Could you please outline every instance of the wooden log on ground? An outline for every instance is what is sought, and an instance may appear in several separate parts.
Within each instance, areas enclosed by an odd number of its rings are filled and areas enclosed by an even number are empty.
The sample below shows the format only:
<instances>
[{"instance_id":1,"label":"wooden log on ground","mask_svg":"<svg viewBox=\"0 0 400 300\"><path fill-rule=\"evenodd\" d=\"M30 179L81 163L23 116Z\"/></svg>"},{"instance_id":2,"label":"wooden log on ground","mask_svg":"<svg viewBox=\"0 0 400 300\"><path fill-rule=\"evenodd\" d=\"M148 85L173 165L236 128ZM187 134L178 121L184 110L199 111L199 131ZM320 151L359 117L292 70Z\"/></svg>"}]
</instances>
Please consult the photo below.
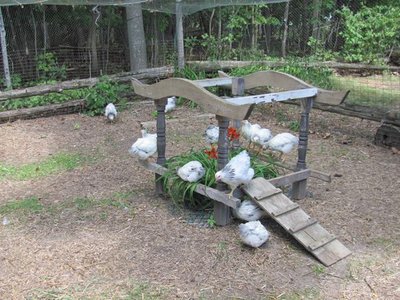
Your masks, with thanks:
<instances>
[{"instance_id":1,"label":"wooden log on ground","mask_svg":"<svg viewBox=\"0 0 400 300\"><path fill-rule=\"evenodd\" d=\"M53 104L49 105L30 108L19 109L10 111L0 112L0 123L11 122L20 119L32 119L42 117L48 117L56 115L77 113L82 111L85 105L85 102L82 98L81 100L77 100L63 103L59 104Z\"/></svg>"},{"instance_id":2,"label":"wooden log on ground","mask_svg":"<svg viewBox=\"0 0 400 300\"><path fill-rule=\"evenodd\" d=\"M374 107L369 107L357 105L353 105L344 103L344 104L338 106L334 106L315 102L313 108L321 110L348 116L380 122L383 121L388 124L392 124L400 127L400 111L387 111ZM285 103L299 105L293 101L291 102L283 102Z\"/></svg>"},{"instance_id":3,"label":"wooden log on ground","mask_svg":"<svg viewBox=\"0 0 400 300\"><path fill-rule=\"evenodd\" d=\"M0 92L0 102L11 99L41 95L49 93L54 92L58 93L64 90L68 90L81 88L85 88L94 86L98 81L99 83L100 78L90 78L88 79L82 79L67 81L49 85L43 85L20 89ZM132 72L123 73L109 76L110 79L119 82L129 82L133 78L144 80L149 80L161 78L165 78L172 75L174 71L173 67L162 67L160 68L145 69L134 73Z\"/></svg>"},{"instance_id":4,"label":"wooden log on ground","mask_svg":"<svg viewBox=\"0 0 400 300\"><path fill-rule=\"evenodd\" d=\"M387 147L391 147L400 148L400 127L398 126L390 125L386 124L382 124L378 129L375 135L374 142L377 145Z\"/></svg>"}]
</instances>

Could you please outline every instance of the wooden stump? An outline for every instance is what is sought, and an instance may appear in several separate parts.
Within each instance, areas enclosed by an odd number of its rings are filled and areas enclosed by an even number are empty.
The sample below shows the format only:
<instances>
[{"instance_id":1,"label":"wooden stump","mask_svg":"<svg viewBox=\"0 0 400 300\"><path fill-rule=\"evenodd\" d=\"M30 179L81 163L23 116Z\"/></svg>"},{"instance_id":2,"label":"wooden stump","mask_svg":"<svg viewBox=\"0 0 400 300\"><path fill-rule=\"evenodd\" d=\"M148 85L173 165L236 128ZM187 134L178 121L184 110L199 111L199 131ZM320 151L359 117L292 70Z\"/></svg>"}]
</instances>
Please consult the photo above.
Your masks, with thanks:
<instances>
[{"instance_id":1,"label":"wooden stump","mask_svg":"<svg viewBox=\"0 0 400 300\"><path fill-rule=\"evenodd\" d=\"M394 125L386 124L382 124L378 129L375 135L374 143L379 146L392 147L400 148L400 127Z\"/></svg>"}]
</instances>

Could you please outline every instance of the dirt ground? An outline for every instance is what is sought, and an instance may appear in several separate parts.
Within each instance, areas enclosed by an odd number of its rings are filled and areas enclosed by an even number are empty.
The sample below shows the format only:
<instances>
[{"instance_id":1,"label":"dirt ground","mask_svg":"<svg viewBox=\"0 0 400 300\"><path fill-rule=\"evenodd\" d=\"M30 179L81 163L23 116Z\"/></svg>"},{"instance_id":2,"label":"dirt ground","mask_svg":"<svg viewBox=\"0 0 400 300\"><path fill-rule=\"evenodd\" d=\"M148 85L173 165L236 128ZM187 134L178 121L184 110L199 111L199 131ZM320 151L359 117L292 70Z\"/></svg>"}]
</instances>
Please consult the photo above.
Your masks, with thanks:
<instances>
[{"instance_id":1,"label":"dirt ground","mask_svg":"<svg viewBox=\"0 0 400 300\"><path fill-rule=\"evenodd\" d=\"M226 227L208 228L189 224L183 214L171 209L170 201L154 196L154 175L143 169L127 151L139 133L139 122L152 121L154 108L151 103L141 102L133 105L122 114L115 124L107 124L103 117L90 117L83 115L70 115L0 124L0 166L21 166L31 163L38 163L58 153L74 153L90 159L74 168L31 179L21 180L8 176L0 178L0 207L10 201L36 197L43 209L35 211L9 211L0 216L2 221L6 217L10 224L0 226L0 299L294 299L400 299L400 228L399 223L400 201L400 155L372 143L378 123L317 111L312 111L307 162L310 168L334 175L331 184L310 178L308 185L310 196L298 202L302 208L352 251L352 255L328 268L322 266L278 225L269 219L262 220L272 235L265 248L253 249L242 246L239 240L237 221ZM210 121L199 109L180 107L170 114L167 127L168 142L167 156L206 146L201 135ZM272 129L273 133L287 131L291 121L300 119L298 107L279 105L254 111L250 119ZM287 161L295 163L294 153Z\"/></svg>"}]
</instances>

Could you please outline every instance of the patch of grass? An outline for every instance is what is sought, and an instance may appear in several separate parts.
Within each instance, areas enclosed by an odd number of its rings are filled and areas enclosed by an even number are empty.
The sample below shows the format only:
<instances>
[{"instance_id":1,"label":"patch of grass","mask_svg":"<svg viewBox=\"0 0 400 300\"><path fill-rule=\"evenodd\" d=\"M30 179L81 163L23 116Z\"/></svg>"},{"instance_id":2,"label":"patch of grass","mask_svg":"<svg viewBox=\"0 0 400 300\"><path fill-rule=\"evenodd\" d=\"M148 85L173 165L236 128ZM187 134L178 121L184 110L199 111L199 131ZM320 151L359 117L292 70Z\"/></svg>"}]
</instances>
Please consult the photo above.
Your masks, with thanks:
<instances>
[{"instance_id":1,"label":"patch of grass","mask_svg":"<svg viewBox=\"0 0 400 300\"><path fill-rule=\"evenodd\" d=\"M122 299L127 300L139 300L143 299L150 300L163 299L164 297L164 293L162 289L157 288L153 287L148 284L144 283L143 283L136 285L131 291L127 292L126 296L122 297Z\"/></svg>"},{"instance_id":2,"label":"patch of grass","mask_svg":"<svg viewBox=\"0 0 400 300\"><path fill-rule=\"evenodd\" d=\"M392 107L399 107L400 103L400 90L398 86L388 87L379 87L379 83L377 83L376 87L365 84L360 81L361 79L357 78L333 76L332 80L334 88L338 90L350 90L350 94L348 96L345 103L350 104L361 105L379 108L389 109Z\"/></svg>"},{"instance_id":3,"label":"patch of grass","mask_svg":"<svg viewBox=\"0 0 400 300\"><path fill-rule=\"evenodd\" d=\"M308 300L306 299L312 300L323 299L320 295L320 291L314 287L310 287L300 291L292 291L287 293L283 293L278 296L272 296L267 299L271 300Z\"/></svg>"},{"instance_id":4,"label":"patch of grass","mask_svg":"<svg viewBox=\"0 0 400 300\"><path fill-rule=\"evenodd\" d=\"M317 275L320 275L324 273L326 272L324 271L326 271L324 266L320 265L315 265L312 267L312 271Z\"/></svg>"},{"instance_id":5,"label":"patch of grass","mask_svg":"<svg viewBox=\"0 0 400 300\"><path fill-rule=\"evenodd\" d=\"M63 153L58 154L54 155L41 162L28 164L17 167L4 165L0 164L0 179L5 178L10 178L23 181L40 177L44 177L56 173L63 171L71 170L81 166L85 161L86 163L88 159L79 154Z\"/></svg>"},{"instance_id":6,"label":"patch of grass","mask_svg":"<svg viewBox=\"0 0 400 300\"><path fill-rule=\"evenodd\" d=\"M203 209L211 207L213 203L209 198L198 196L194 193L199 183L211 187L216 187L215 173L217 172L217 159L210 159L203 149L198 151L192 150L188 153L173 157L167 160L166 166L168 170L160 179L163 183L164 189L178 207L186 205L190 208L199 209ZM177 174L177 169L189 162L194 160L199 161L206 170L205 175L197 182L190 183L182 180ZM251 167L254 169L255 173L254 177L274 178L278 175L278 171L274 165L270 163L264 163L255 157L251 157ZM241 152L243 149L240 148L235 150L229 151L229 159Z\"/></svg>"},{"instance_id":7,"label":"patch of grass","mask_svg":"<svg viewBox=\"0 0 400 300\"><path fill-rule=\"evenodd\" d=\"M40 200L36 197L28 197L30 198L25 198L20 200L16 200L10 201L2 205L0 205L0 215L12 214L23 213L36 213L40 212L43 208L43 205L38 201Z\"/></svg>"}]
</instances>

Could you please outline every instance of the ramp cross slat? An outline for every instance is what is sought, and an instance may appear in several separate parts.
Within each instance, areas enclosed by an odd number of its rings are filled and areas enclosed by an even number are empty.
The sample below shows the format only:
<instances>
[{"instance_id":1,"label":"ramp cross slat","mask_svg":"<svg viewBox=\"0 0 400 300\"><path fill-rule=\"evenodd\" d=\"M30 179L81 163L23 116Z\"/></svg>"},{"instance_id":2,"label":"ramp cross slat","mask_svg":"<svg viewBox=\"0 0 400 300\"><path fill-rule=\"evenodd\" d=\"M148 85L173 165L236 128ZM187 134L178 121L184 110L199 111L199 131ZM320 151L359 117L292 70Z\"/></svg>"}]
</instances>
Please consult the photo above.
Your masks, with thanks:
<instances>
[{"instance_id":1,"label":"ramp cross slat","mask_svg":"<svg viewBox=\"0 0 400 300\"><path fill-rule=\"evenodd\" d=\"M278 189L264 178L259 177L252 180L251 183L244 187L243 191L253 200L299 242L319 260L325 265L329 266L351 254L351 252L341 242L337 240L335 236L326 231L317 221L309 216L300 208L298 204L293 202Z\"/></svg>"}]
</instances>

